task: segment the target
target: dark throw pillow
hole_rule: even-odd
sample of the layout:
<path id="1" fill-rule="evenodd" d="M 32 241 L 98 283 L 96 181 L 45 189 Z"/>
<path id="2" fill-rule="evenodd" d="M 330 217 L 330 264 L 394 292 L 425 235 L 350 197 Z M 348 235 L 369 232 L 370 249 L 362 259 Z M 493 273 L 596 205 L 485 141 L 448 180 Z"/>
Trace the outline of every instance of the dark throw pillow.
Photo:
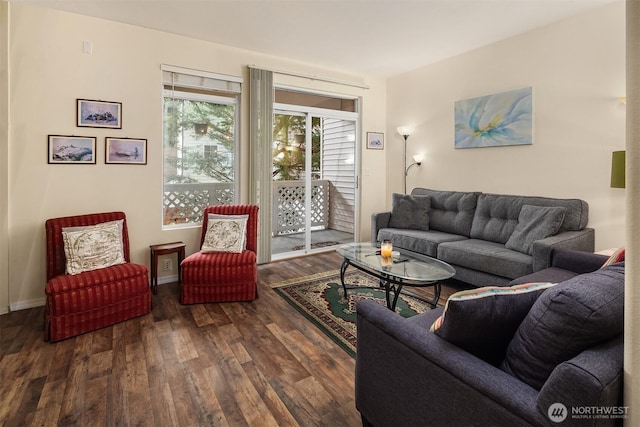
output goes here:
<path id="1" fill-rule="evenodd" d="M 590 273 L 580 275 L 559 284 L 543 293 L 533 305 L 530 311 L 521 324 L 507 348 L 506 357 L 500 368 L 539 390 L 556 366 L 574 357 L 589 347 L 617 336 L 623 332 L 624 292 L 624 261 Z"/>
<path id="2" fill-rule="evenodd" d="M 394 193 L 392 196 L 392 207 L 391 216 L 389 222 L 389 227 L 392 228 L 406 229 L 429 230 L 429 212 L 431 204 L 430 196 L 408 195 Z"/>
<path id="3" fill-rule="evenodd" d="M 468 352 L 496 366 L 504 359 L 507 346 L 521 323 L 538 297 L 547 289 L 555 285 L 551 283 L 528 283 L 509 287 L 487 287 L 457 292 L 451 295 L 446 304 L 444 313 L 433 323 L 430 330 L 444 339 L 454 344 Z"/>
<path id="4" fill-rule="evenodd" d="M 566 208 L 562 207 L 546 207 L 530 205 L 523 205 L 519 214 L 517 226 L 505 244 L 506 248 L 531 255 L 532 251 L 533 242 L 556 234 L 559 230 L 564 220 L 566 212 Z"/>

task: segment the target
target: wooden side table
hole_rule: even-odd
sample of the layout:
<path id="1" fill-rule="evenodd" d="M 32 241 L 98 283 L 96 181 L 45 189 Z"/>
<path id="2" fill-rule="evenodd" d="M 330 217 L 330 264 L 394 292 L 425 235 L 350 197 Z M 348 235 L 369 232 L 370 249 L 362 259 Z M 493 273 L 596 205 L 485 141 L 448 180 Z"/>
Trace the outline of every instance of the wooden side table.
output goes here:
<path id="1" fill-rule="evenodd" d="M 170 243 L 166 243 L 162 244 L 150 245 L 151 285 L 152 294 L 157 294 L 157 286 L 158 276 L 157 272 L 158 266 L 158 257 L 161 255 L 165 255 L 177 253 L 177 260 L 178 282 L 180 285 L 181 281 L 181 263 L 185 256 L 185 243 L 181 242 L 174 242 Z"/>

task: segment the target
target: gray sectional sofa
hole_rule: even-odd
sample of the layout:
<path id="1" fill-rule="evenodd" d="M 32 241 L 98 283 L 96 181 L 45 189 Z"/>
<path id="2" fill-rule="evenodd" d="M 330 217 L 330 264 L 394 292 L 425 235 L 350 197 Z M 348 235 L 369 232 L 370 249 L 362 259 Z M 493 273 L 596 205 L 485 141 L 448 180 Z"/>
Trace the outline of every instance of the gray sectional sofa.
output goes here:
<path id="1" fill-rule="evenodd" d="M 475 286 L 508 285 L 511 280 L 548 268 L 552 249 L 561 248 L 590 252 L 594 251 L 595 231 L 588 227 L 588 205 L 584 200 L 495 194 L 474 192 L 441 191 L 416 187 L 409 196 L 395 194 L 392 211 L 373 214 L 371 224 L 372 244 L 378 244 L 384 240 L 391 240 L 395 247 L 433 257 L 448 263 L 456 269 L 455 279 Z"/>

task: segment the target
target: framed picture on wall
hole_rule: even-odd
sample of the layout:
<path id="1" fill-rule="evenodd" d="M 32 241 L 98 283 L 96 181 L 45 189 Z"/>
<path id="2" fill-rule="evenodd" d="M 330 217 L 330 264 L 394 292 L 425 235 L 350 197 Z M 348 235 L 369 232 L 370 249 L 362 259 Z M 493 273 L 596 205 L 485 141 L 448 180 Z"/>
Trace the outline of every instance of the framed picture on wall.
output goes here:
<path id="1" fill-rule="evenodd" d="M 384 149 L 384 133 L 374 132 L 367 132 L 367 149 L 376 149 L 380 150 Z"/>
<path id="2" fill-rule="evenodd" d="M 96 164 L 96 137 L 72 136 L 52 135 L 48 135 L 48 164 Z"/>
<path id="3" fill-rule="evenodd" d="M 118 102 L 114 102 L 82 99 L 77 99 L 77 127 L 90 127 L 105 128 L 122 129 L 122 103 Z"/>
<path id="4" fill-rule="evenodd" d="M 105 137 L 105 163 L 110 164 L 132 164 L 143 165 L 147 164 L 147 139 L 125 138 Z"/>
<path id="5" fill-rule="evenodd" d="M 533 112 L 532 108 L 533 98 L 532 86 L 523 88 L 464 100 L 456 101 L 454 105 L 455 115 L 455 136 L 454 147 L 458 149 L 487 147 L 494 147 L 532 144 L 533 124 Z"/>

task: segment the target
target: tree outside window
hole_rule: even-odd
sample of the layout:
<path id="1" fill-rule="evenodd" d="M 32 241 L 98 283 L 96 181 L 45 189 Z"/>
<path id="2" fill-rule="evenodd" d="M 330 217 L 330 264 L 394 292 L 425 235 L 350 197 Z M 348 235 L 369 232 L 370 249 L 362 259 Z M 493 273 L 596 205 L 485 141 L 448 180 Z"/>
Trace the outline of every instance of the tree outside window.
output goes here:
<path id="1" fill-rule="evenodd" d="M 164 186 L 164 224 L 168 225 L 201 221 L 202 210 L 209 204 L 226 200 L 233 200 L 233 185 L 235 177 L 234 160 L 236 143 L 235 136 L 235 105 L 222 103 L 171 97 L 164 97 Z M 176 187 L 177 184 L 195 184 L 188 187 Z"/>
<path id="2" fill-rule="evenodd" d="M 307 151 L 305 141 L 305 134 L 306 130 L 305 117 L 289 115 L 278 114 L 274 115 L 273 138 L 273 179 L 279 181 L 300 180 L 304 179 L 305 169 L 305 160 Z M 312 118 L 312 136 L 311 140 L 312 146 L 312 179 L 319 179 L 321 167 L 320 156 L 320 147 L 321 135 L 320 118 Z"/>

